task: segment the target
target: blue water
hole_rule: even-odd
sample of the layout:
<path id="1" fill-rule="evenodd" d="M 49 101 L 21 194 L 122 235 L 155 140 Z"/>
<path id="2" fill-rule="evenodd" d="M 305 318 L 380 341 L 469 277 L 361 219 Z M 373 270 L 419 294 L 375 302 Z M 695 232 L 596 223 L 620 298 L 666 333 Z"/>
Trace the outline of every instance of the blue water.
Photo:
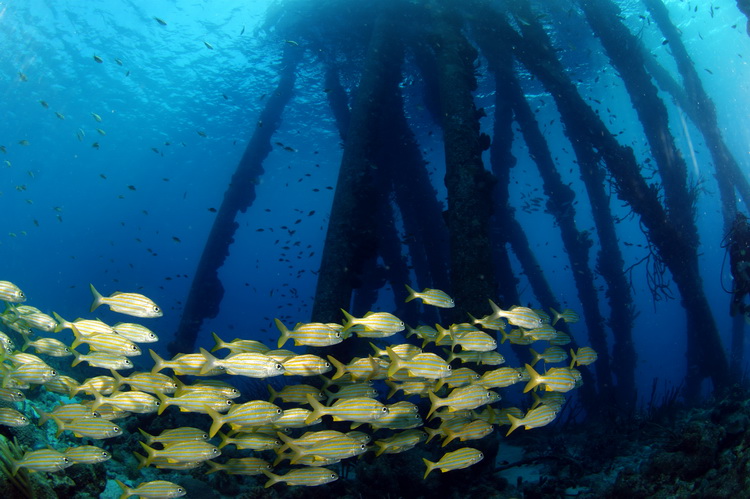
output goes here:
<path id="1" fill-rule="evenodd" d="M 195 270 L 221 199 L 268 96 L 275 89 L 284 39 L 261 28 L 269 2 L 79 1 L 10 0 L 0 3 L 0 85 L 4 119 L 0 120 L 0 142 L 7 150 L 0 162 L 3 216 L 0 233 L 1 278 L 17 283 L 29 297 L 28 303 L 69 319 L 97 316 L 109 324 L 123 319 L 103 307 L 90 315 L 90 282 L 105 295 L 117 291 L 138 291 L 158 302 L 166 314 L 147 323 L 159 335 L 162 354 L 177 327 Z M 220 277 L 226 291 L 219 316 L 205 322 L 195 348 L 212 345 L 211 330 L 226 340 L 238 337 L 273 343 L 278 334 L 271 321 L 279 316 L 289 325 L 310 319 L 315 284 L 342 151 L 340 138 L 324 96 L 323 69 L 313 54 L 307 53 L 299 69 L 295 93 L 274 140 L 295 150 L 275 146 L 266 161 L 253 205 L 236 219 L 240 226 Z M 744 29 L 746 21 L 732 0 L 716 1 L 712 17 L 705 2 L 667 2 L 705 87 L 715 103 L 723 136 L 744 171 L 748 173 L 749 57 L 750 40 Z M 704 182 L 697 208 L 702 277 L 725 348 L 729 344 L 728 289 L 732 282 L 720 243 L 723 235 L 718 194 L 710 156 L 699 133 L 665 94 L 673 133 L 690 169 L 690 180 Z M 642 160 L 650 156 L 642 130 L 623 86 L 595 38 L 578 21 L 563 18 L 554 38 L 573 78 L 581 78 L 580 92 Z M 640 397 L 648 397 L 653 377 L 676 386 L 685 375 L 685 315 L 678 300 L 652 302 L 642 265 L 631 274 L 638 315 L 633 331 L 638 356 L 637 379 Z M 519 161 L 512 171 L 512 202 L 555 294 L 565 306 L 581 310 L 559 234 L 549 213 L 521 209 L 530 197 L 543 197 L 539 176 L 518 133 L 514 152 Z M 595 232 L 584 194 L 554 103 L 537 82 L 528 79 L 523 83 L 562 173 L 578 194 L 577 227 Z M 442 135 L 419 100 L 424 88 L 414 67 L 404 67 L 407 113 L 444 203 Z M 655 25 L 637 18 L 643 8 L 636 2 L 623 2 L 629 25 L 659 61 L 676 75 L 670 53 Z M 617 225 L 620 239 L 634 244 L 622 247 L 627 267 L 644 257 L 646 241 L 633 217 Z M 482 63 L 475 101 L 488 112 L 481 127 L 491 134 L 494 83 Z M 519 269 L 522 303 L 545 307 L 536 300 Z M 377 306 L 382 310 L 396 309 L 389 288 L 382 290 Z M 571 327 L 580 344 L 588 344 L 583 322 Z M 625 216 L 628 209 L 613 201 L 614 215 Z M 598 248 L 596 241 L 590 255 L 593 268 Z M 156 16 L 167 21 L 166 27 L 152 19 Z M 606 317 L 604 293 L 599 301 Z"/>

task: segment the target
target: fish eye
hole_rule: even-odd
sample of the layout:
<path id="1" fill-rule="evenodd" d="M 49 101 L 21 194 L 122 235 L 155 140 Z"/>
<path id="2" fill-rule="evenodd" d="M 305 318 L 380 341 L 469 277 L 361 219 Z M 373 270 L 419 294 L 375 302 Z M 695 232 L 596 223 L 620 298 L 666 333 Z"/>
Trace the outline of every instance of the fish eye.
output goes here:
<path id="1" fill-rule="evenodd" d="M 157 313 L 160 312 L 160 308 L 158 306 L 154 306 L 152 310 Z"/>
<path id="2" fill-rule="evenodd" d="M 158 407 L 159 406 L 161 402 L 157 400 L 156 402 L 155 400 L 155 405 Z"/>
<path id="3" fill-rule="evenodd" d="M 68 458 L 67 457 L 63 457 L 62 460 L 64 463 L 68 463 L 70 462 Z"/>
<path id="4" fill-rule="evenodd" d="M 404 322 L 402 320 L 400 323 L 399 321 L 399 326 L 404 326 Z"/>
<path id="5" fill-rule="evenodd" d="M 226 404 L 229 406 L 232 405 L 232 401 L 230 400 L 226 400 Z"/>
<path id="6" fill-rule="evenodd" d="M 209 435 L 204 433 L 202 436 L 203 440 L 207 440 L 209 439 Z"/>
<path id="7" fill-rule="evenodd" d="M 57 373 L 53 368 L 50 372 L 51 376 L 57 376 Z"/>
<path id="8" fill-rule="evenodd" d="M 216 455 L 217 455 L 221 452 L 216 448 L 214 448 L 213 450 L 212 448 L 212 453 Z"/>
<path id="9" fill-rule="evenodd" d="M 110 457 L 109 456 L 109 453 L 105 451 L 104 450 L 101 454 L 101 457 L 106 458 Z"/>
<path id="10" fill-rule="evenodd" d="M 342 337 L 341 336 L 341 335 L 340 331 L 336 331 L 335 333 L 335 337 L 338 338 Z"/>
<path id="11" fill-rule="evenodd" d="M 121 431 L 121 430 L 118 426 L 114 426 L 112 429 L 112 431 L 116 433 L 120 433 Z"/>
<path id="12" fill-rule="evenodd" d="M 361 444 L 360 449 L 364 450 L 365 448 L 366 450 L 366 446 L 365 444 Z"/>
<path id="13" fill-rule="evenodd" d="M 19 291 L 19 297 L 24 298 L 25 298 L 25 294 L 21 291 Z"/>
<path id="14" fill-rule="evenodd" d="M 183 488 L 179 487 L 177 489 L 177 493 L 181 494 L 185 492 L 185 490 Z"/>
<path id="15" fill-rule="evenodd" d="M 449 364 L 447 367 L 448 372 L 449 371 L 453 370 L 452 369 L 452 368 Z"/>
<path id="16" fill-rule="evenodd" d="M 337 477 L 338 476 L 334 473 L 331 473 L 330 477 L 333 479 L 336 479 Z"/>
<path id="17" fill-rule="evenodd" d="M 332 366 L 331 365 L 329 362 L 325 362 L 324 365 L 324 367 L 328 368 Z"/>
<path id="18" fill-rule="evenodd" d="M 384 414 L 388 414 L 389 412 L 389 411 L 388 407 L 383 407 L 382 411 Z"/>
<path id="19" fill-rule="evenodd" d="M 282 414 L 283 411 L 279 408 L 276 410 L 277 415 L 278 414 Z"/>
<path id="20" fill-rule="evenodd" d="M 134 351 L 138 351 L 138 346 L 134 344 L 131 346 L 131 350 Z"/>
<path id="21" fill-rule="evenodd" d="M 149 333 L 148 338 L 151 339 L 155 339 L 156 337 L 156 335 L 152 333 Z"/>
<path id="22" fill-rule="evenodd" d="M 277 371 L 278 370 L 282 370 L 283 369 L 283 365 L 279 363 L 277 363 L 275 367 Z"/>

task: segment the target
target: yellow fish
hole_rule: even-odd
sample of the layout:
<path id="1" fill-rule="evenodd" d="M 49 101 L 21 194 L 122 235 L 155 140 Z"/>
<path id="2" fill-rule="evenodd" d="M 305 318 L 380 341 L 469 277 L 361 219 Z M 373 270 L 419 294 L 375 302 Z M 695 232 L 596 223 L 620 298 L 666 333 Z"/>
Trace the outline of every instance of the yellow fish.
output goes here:
<path id="1" fill-rule="evenodd" d="M 446 293 L 437 289 L 426 288 L 421 292 L 416 291 L 407 285 L 405 285 L 409 295 L 405 300 L 406 303 L 416 298 L 421 299 L 426 304 L 442 308 L 453 308 L 455 305 L 454 300 Z"/>
<path id="2" fill-rule="evenodd" d="M 90 283 L 90 289 L 94 298 L 90 311 L 92 312 L 101 305 L 107 304 L 112 311 L 142 318 L 154 318 L 163 316 L 162 310 L 150 299 L 140 294 L 134 293 L 124 293 L 118 292 L 114 293 L 109 297 L 103 297 Z"/>

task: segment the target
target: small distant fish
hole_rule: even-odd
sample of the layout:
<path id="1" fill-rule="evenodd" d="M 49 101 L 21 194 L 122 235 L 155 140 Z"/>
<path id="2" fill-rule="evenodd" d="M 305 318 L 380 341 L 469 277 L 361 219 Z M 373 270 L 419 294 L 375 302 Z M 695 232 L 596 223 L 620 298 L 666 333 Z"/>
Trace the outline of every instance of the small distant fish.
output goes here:
<path id="1" fill-rule="evenodd" d="M 245 30 L 245 27 L 244 24 L 239 34 L 240 36 L 244 34 Z"/>
<path id="2" fill-rule="evenodd" d="M 445 472 L 453 470 L 466 468 L 482 460 L 484 456 L 480 451 L 475 449 L 466 447 L 445 454 L 436 462 L 432 462 L 424 458 L 423 461 L 427 467 L 426 471 L 423 478 L 424 479 L 436 468 L 441 470 L 441 472 Z"/>
<path id="3" fill-rule="evenodd" d="M 7 153 L 7 150 L 5 146 L 1 145 L 0 146 L 0 152 Z"/>
<path id="4" fill-rule="evenodd" d="M 218 212 L 217 211 L 217 209 L 212 207 L 208 208 L 208 211 L 214 213 Z"/>
<path id="5" fill-rule="evenodd" d="M 64 120 L 65 120 L 65 116 L 61 113 L 57 112 L 55 112 L 55 114 L 59 119 Z"/>
<path id="6" fill-rule="evenodd" d="M 103 304 L 109 305 L 111 311 L 138 317 L 149 318 L 161 317 L 163 314 L 161 309 L 151 300 L 142 294 L 115 292 L 109 297 L 104 297 L 95 289 L 93 285 L 89 285 L 94 298 L 90 311 L 92 312 L 97 308 Z"/>
<path id="7" fill-rule="evenodd" d="M 93 144 L 92 142 L 92 147 L 99 150 L 100 146 L 98 142 L 94 142 Z"/>
<path id="8" fill-rule="evenodd" d="M 26 75 L 22 72 L 20 72 L 18 73 L 20 81 L 26 82 L 28 79 Z"/>
<path id="9" fill-rule="evenodd" d="M 209 43 L 205 41 L 203 42 L 206 47 L 210 50 L 214 50 L 214 47 Z"/>
<path id="10" fill-rule="evenodd" d="M 299 46 L 299 43 L 295 42 L 297 41 L 289 40 L 284 40 L 284 42 L 290 45 L 295 46 Z"/>
<path id="11" fill-rule="evenodd" d="M 173 498 L 185 496 L 187 492 L 183 487 L 172 482 L 161 480 L 157 480 L 149 482 L 145 482 L 140 484 L 134 488 L 129 487 L 119 480 L 115 479 L 115 481 L 121 488 L 123 492 L 119 499 L 126 499 L 132 496 L 139 496 L 145 498 Z"/>
<path id="12" fill-rule="evenodd" d="M 29 146 L 30 144 L 30 142 L 29 141 L 24 139 L 19 141 L 18 144 L 22 146 Z"/>
<path id="13" fill-rule="evenodd" d="M 203 131 L 197 130 L 199 131 L 196 131 L 197 134 L 202 137 L 207 137 L 207 134 Z"/>
<path id="14" fill-rule="evenodd" d="M 98 122 L 102 122 L 102 120 L 101 116 L 96 113 L 93 113 L 92 111 L 91 116 Z"/>
<path id="15" fill-rule="evenodd" d="M 160 24 L 160 25 L 165 26 L 167 25 L 167 22 L 162 19 L 158 17 L 154 17 L 152 18 Z"/>
<path id="16" fill-rule="evenodd" d="M 180 238 L 176 236 L 172 236 L 172 240 L 175 242 L 180 243 L 181 241 L 181 239 Z"/>
<path id="17" fill-rule="evenodd" d="M 133 185 L 129 185 L 127 186 L 129 190 L 136 191 L 136 187 Z"/>
<path id="18" fill-rule="evenodd" d="M 44 100 L 40 100 L 39 102 L 42 107 L 47 108 L 49 108 L 49 104 L 45 101 Z"/>
<path id="19" fill-rule="evenodd" d="M 96 55 L 94 55 L 93 58 L 97 63 L 103 63 L 103 59 L 100 57 Z"/>
<path id="20" fill-rule="evenodd" d="M 120 66 L 124 65 L 123 64 L 123 62 L 118 58 L 116 58 L 114 59 L 116 63 Z"/>
<path id="21" fill-rule="evenodd" d="M 103 130 L 99 128 L 96 129 L 96 130 L 100 135 L 105 136 L 106 134 L 107 133 Z"/>

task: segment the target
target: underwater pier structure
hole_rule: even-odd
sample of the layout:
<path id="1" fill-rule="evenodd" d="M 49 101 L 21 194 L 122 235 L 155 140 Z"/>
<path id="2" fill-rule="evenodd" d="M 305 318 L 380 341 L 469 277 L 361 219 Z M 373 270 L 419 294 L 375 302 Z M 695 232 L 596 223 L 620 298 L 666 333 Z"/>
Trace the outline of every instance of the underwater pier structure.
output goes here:
<path id="1" fill-rule="evenodd" d="M 273 101 L 267 103 L 262 129 L 255 130 L 245 158 L 238 168 L 205 248 L 175 341 L 192 346 L 203 319 L 217 314 L 222 288 L 216 277 L 236 227 L 232 215 L 249 207 L 273 129 L 293 91 L 295 67 L 300 64 L 321 66 L 328 102 L 343 141 L 343 151 L 310 320 L 322 322 L 339 322 L 341 308 L 363 313 L 388 283 L 399 300 L 405 296 L 400 280 L 448 290 L 461 306 L 450 313 L 426 311 L 429 316 L 410 315 L 407 321 L 466 320 L 465 311 L 488 310 L 487 298 L 508 306 L 519 302 L 519 275 L 511 262 L 516 259 L 538 302 L 557 306 L 554 292 L 511 202 L 513 170 L 518 162 L 511 151 L 519 139 L 538 169 L 547 211 L 554 220 L 578 295 L 590 345 L 600 353 L 595 373 L 584 373 L 592 385 L 581 392 L 589 401 L 605 394 L 620 408 L 631 410 L 636 406 L 635 373 L 638 356 L 632 334 L 637 314 L 631 286 L 613 203 L 623 202 L 636 218 L 649 244 L 640 266 L 656 300 L 670 299 L 676 292 L 687 316 L 687 399 L 695 400 L 705 379 L 716 389 L 729 383 L 729 355 L 735 371 L 742 361 L 742 334 L 735 332 L 730 352 L 723 347 L 697 262 L 701 246 L 693 213 L 698 191 L 689 181 L 687 162 L 670 130 L 675 129 L 658 89 L 675 97 L 687 118 L 700 130 L 713 157 L 725 224 L 738 209 L 733 202 L 735 189 L 747 202 L 750 187 L 720 133 L 715 110 L 661 1 L 649 0 L 642 2 L 671 43 L 683 85 L 657 62 L 623 21 L 618 5 L 608 1 L 579 0 L 569 11 L 575 22 L 589 27 L 617 73 L 634 108 L 657 172 L 646 171 L 631 147 L 623 143 L 582 94 L 555 44 L 555 25 L 540 21 L 548 14 L 546 5 L 525 0 L 510 3 L 505 11 L 481 1 L 429 3 L 392 0 L 375 5 L 345 51 L 336 46 L 343 32 L 354 27 L 334 24 L 313 30 L 288 20 L 270 28 L 277 37 L 298 42 L 285 50 L 286 63 Z M 442 132 L 445 162 L 441 169 L 446 190 L 442 210 L 405 107 L 412 105 L 399 82 L 407 73 L 422 81 L 424 105 Z M 525 90 L 531 77 L 542 86 L 556 107 L 562 132 L 570 144 L 583 187 L 575 189 L 563 178 L 556 148 L 544 132 Z M 477 67 L 486 63 L 495 82 L 494 112 L 488 116 L 477 104 Z M 356 88 L 343 87 L 337 70 L 344 64 L 360 68 Z M 590 210 L 594 232 L 577 225 L 581 210 Z M 327 55 L 319 58 L 301 58 L 305 45 Z M 399 254 L 398 229 L 411 234 Z M 495 122 L 492 137 L 483 131 L 483 119 Z"/>

